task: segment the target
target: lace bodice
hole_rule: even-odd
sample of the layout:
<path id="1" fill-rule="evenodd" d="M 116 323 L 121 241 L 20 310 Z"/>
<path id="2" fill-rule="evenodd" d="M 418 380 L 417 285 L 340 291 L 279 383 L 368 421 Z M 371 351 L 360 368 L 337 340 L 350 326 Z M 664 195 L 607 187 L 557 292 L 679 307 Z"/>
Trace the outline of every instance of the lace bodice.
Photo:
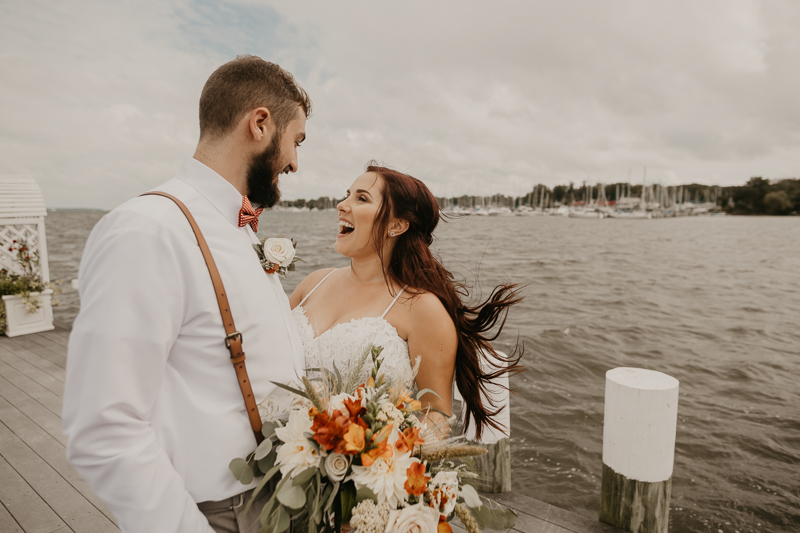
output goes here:
<path id="1" fill-rule="evenodd" d="M 407 342 L 400 337 L 397 331 L 384 317 L 395 302 L 397 297 L 380 317 L 365 317 L 338 324 L 316 337 L 313 329 L 303 307 L 305 301 L 328 276 L 320 282 L 292 312 L 301 338 L 305 354 L 306 368 L 316 368 L 322 363 L 326 368 L 333 370 L 334 364 L 343 376 L 348 376 L 362 354 L 370 345 L 383 346 L 381 372 L 395 384 L 400 383 L 410 387 L 413 377 Z M 368 363 L 361 371 L 358 382 L 365 382 L 371 373 L 372 366 Z"/>

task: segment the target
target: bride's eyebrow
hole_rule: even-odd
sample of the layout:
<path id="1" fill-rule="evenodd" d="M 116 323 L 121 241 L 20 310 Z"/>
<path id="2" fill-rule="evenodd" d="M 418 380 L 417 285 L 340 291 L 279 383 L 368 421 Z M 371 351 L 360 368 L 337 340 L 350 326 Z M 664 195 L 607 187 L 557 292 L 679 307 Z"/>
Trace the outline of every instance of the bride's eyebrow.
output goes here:
<path id="1" fill-rule="evenodd" d="M 356 191 L 357 195 L 359 193 L 364 193 L 372 197 L 368 190 L 361 189 L 357 189 Z"/>

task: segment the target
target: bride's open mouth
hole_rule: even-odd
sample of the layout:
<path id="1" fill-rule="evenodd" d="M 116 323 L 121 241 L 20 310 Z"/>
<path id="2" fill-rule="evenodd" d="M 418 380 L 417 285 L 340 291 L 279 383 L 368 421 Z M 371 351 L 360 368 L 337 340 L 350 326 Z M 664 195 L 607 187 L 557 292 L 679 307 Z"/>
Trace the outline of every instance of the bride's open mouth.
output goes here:
<path id="1" fill-rule="evenodd" d="M 340 219 L 339 222 L 339 236 L 343 236 L 352 233 L 354 230 L 354 225 L 344 220 Z"/>

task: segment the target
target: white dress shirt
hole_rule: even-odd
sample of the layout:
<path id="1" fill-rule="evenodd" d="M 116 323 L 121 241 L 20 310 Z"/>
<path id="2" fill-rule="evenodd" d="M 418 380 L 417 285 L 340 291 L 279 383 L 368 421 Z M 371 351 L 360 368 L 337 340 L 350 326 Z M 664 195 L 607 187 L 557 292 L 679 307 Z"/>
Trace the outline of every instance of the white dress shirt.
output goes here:
<path id="1" fill-rule="evenodd" d="M 225 334 L 209 273 L 188 221 L 176 205 L 166 197 L 149 196 L 132 199 L 110 212 L 95 226 L 86 244 L 79 271 L 81 308 L 69 340 L 63 419 L 70 461 L 117 518 L 123 532 L 213 532 L 195 502 L 222 500 L 253 487 L 240 484 L 227 468 L 230 460 L 250 454 L 256 444 L 224 338 Z M 248 372 L 257 403 L 272 395 L 285 407 L 290 398 L 271 381 L 287 383 L 302 375 L 304 362 L 301 342 L 292 318 L 289 303 L 276 274 L 266 275 L 251 244 L 259 242 L 249 226 L 237 227 L 242 197 L 230 183 L 198 161 L 187 157 L 178 176 L 155 189 L 172 194 L 187 205 L 204 235 L 222 277 L 237 330 L 242 333 Z"/>

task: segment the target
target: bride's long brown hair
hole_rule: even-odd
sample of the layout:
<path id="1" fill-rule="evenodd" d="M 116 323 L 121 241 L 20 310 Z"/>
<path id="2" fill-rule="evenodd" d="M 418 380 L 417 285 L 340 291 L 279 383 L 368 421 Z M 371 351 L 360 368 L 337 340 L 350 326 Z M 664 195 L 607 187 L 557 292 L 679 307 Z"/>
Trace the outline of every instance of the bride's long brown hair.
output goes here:
<path id="1" fill-rule="evenodd" d="M 487 425 L 502 431 L 502 425 L 493 419 L 503 408 L 495 406 L 486 385 L 497 377 L 522 371 L 524 367 L 518 364 L 523 354 L 518 345 L 511 354 L 505 357 L 494 350 L 490 344 L 499 335 L 506 321 L 508 309 L 523 299 L 516 284 L 496 286 L 486 300 L 470 306 L 468 288 L 461 282 L 435 258 L 430 249 L 433 239 L 433 232 L 440 219 L 438 203 L 432 193 L 421 181 L 406 174 L 370 162 L 365 171 L 379 175 L 382 179 L 382 203 L 377 214 L 373 232 L 373 240 L 391 291 L 391 281 L 401 286 L 408 286 L 407 292 L 415 293 L 430 292 L 439 298 L 453 321 L 456 329 L 458 342 L 455 366 L 455 380 L 465 403 L 463 418 L 465 431 L 474 420 L 476 438 L 480 438 L 483 430 Z M 394 239 L 393 251 L 387 265 L 383 254 L 391 217 L 407 220 L 409 229 Z M 486 352 L 499 362 L 486 357 Z"/>

